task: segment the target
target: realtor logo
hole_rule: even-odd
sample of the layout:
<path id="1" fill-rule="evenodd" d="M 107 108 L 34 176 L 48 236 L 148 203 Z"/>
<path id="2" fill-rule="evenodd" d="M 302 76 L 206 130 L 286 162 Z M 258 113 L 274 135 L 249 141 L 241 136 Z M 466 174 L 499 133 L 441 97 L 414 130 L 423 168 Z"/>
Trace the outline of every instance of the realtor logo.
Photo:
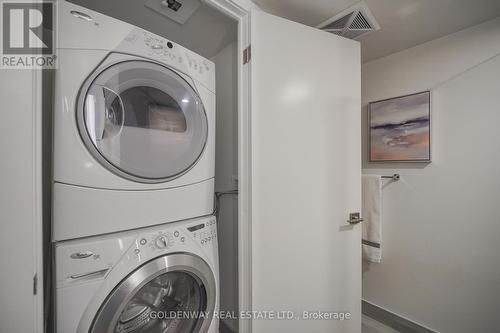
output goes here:
<path id="1" fill-rule="evenodd" d="M 3 1 L 1 4 L 2 11 L 1 15 L 2 21 L 1 27 L 2 31 L 2 39 L 1 43 L 2 47 L 0 68 L 28 69 L 37 68 L 55 68 L 56 57 L 55 54 L 55 3 L 46 1 L 29 2 L 19 1 Z"/>

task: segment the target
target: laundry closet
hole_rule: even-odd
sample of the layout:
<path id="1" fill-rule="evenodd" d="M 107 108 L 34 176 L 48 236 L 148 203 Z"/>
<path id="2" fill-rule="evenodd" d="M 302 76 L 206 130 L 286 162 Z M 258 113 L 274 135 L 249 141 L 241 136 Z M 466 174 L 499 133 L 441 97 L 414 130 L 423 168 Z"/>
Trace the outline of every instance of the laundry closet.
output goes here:
<path id="1" fill-rule="evenodd" d="M 196 1 L 116 1 L 83 1 L 59 2 L 59 67 L 56 71 L 53 132 L 52 240 L 54 261 L 53 320 L 56 332 L 82 331 L 153 332 L 169 329 L 173 332 L 217 332 L 221 330 L 238 331 L 238 321 L 229 317 L 221 321 L 214 319 L 152 318 L 155 313 L 192 312 L 238 313 L 238 86 L 238 23 L 207 3 Z"/>

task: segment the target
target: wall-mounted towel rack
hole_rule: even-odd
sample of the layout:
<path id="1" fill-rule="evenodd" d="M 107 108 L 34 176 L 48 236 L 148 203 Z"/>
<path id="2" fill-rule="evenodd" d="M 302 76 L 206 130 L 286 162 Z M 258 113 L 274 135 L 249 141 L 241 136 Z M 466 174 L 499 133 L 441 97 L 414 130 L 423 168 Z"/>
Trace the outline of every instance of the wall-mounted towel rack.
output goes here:
<path id="1" fill-rule="evenodd" d="M 392 179 L 394 181 L 399 181 L 400 179 L 400 175 L 398 174 L 394 174 L 391 176 L 381 176 L 381 178 L 386 179 Z"/>

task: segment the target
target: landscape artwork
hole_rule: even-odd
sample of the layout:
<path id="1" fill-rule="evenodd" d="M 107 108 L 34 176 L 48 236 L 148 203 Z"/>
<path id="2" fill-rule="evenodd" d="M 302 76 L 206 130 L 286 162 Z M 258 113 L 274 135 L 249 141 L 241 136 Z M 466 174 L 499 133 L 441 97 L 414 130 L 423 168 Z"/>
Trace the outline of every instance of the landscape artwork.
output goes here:
<path id="1" fill-rule="evenodd" d="M 369 156 L 370 162 L 430 162 L 430 91 L 373 102 L 369 104 L 369 115 L 370 136 Z"/>

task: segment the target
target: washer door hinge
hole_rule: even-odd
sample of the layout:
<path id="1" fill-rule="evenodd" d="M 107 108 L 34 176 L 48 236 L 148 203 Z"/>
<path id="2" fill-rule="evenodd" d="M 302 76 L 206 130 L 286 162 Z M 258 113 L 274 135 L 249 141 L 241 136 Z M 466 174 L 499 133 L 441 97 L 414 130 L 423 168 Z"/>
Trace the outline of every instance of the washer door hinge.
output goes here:
<path id="1" fill-rule="evenodd" d="M 243 64 L 247 64 L 251 59 L 251 45 L 250 45 L 244 49 L 243 52 Z"/>
<path id="2" fill-rule="evenodd" d="M 36 295 L 37 295 L 37 274 L 35 274 L 33 278 L 33 294 Z"/>

